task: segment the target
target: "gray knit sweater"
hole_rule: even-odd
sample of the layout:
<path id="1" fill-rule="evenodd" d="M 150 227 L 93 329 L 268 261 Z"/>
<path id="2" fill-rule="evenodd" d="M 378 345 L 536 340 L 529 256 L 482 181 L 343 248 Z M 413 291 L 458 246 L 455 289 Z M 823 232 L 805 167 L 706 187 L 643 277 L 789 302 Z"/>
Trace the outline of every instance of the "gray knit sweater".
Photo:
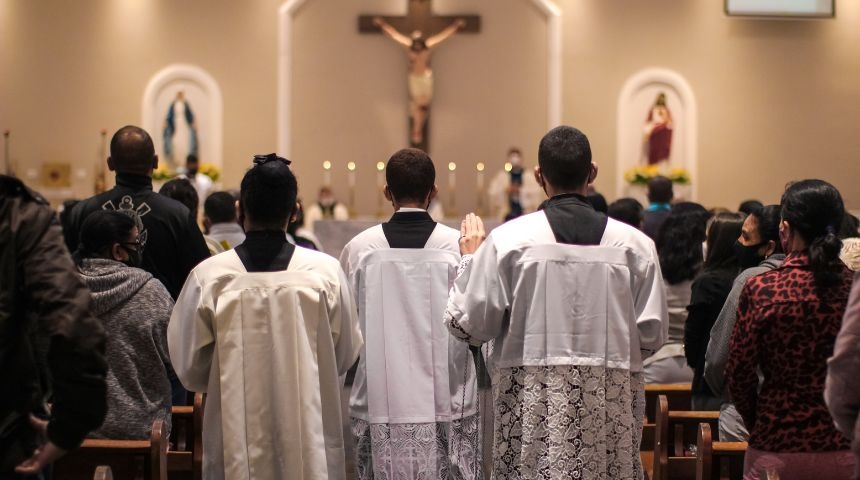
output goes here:
<path id="1" fill-rule="evenodd" d="M 173 302 L 165 287 L 148 272 L 109 259 L 85 259 L 79 268 L 80 276 L 92 293 L 92 311 L 103 323 L 107 335 L 106 358 L 109 368 L 107 379 L 108 411 L 102 427 L 90 434 L 90 438 L 129 439 L 149 439 L 152 422 L 159 417 L 165 419 L 168 429 L 170 424 L 171 389 L 167 374 L 170 364 L 167 347 L 166 330 Z"/>

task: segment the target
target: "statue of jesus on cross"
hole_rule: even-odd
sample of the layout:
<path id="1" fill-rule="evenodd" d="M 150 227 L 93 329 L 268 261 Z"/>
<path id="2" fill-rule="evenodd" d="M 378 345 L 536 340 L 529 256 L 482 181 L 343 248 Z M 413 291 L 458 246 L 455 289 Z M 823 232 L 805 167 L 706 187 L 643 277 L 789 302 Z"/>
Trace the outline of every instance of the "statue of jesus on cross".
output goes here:
<path id="1" fill-rule="evenodd" d="M 358 28 L 361 33 L 382 33 L 396 42 L 406 48 L 409 64 L 408 73 L 409 113 L 409 143 L 414 147 L 428 151 L 428 121 L 429 109 L 434 93 L 434 83 L 433 72 L 430 66 L 431 56 L 434 48 L 454 34 L 471 33 L 479 33 L 481 25 L 481 17 L 473 14 L 435 15 L 432 8 L 432 0 L 408 0 L 406 16 L 359 15 Z"/>
<path id="2" fill-rule="evenodd" d="M 436 35 L 426 38 L 420 30 L 415 30 L 408 36 L 398 31 L 379 16 L 373 18 L 373 23 L 382 30 L 385 35 L 407 48 L 407 53 L 409 62 L 408 87 L 410 102 L 411 134 L 410 138 L 412 146 L 419 146 L 424 143 L 423 132 L 427 118 L 427 114 L 433 95 L 433 74 L 430 64 L 432 49 L 455 34 L 458 30 L 467 24 L 463 19 L 457 19 Z"/>

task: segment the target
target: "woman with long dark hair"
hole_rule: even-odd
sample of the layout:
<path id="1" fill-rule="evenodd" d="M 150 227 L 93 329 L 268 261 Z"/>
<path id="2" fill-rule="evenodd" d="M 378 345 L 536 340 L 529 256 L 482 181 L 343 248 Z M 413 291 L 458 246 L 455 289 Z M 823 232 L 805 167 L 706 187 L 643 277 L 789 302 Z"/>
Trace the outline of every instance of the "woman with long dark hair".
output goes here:
<path id="1" fill-rule="evenodd" d="M 741 233 L 744 217 L 736 213 L 722 213 L 715 216 L 708 227 L 706 244 L 707 253 L 703 270 L 693 283 L 690 303 L 687 309 L 689 313 L 685 326 L 684 337 L 684 346 L 687 363 L 694 371 L 692 386 L 692 409 L 697 410 L 719 410 L 722 402 L 719 397 L 713 394 L 703 377 L 705 358 L 711 330 L 731 290 L 734 279 L 740 271 L 739 262 L 734 250 L 734 245 Z"/>
<path id="2" fill-rule="evenodd" d="M 726 386 L 750 433 L 749 446 L 745 460 L 745 479 L 765 479 L 769 471 L 776 471 L 782 480 L 817 478 L 833 480 L 851 478 L 854 467 L 849 441 L 836 429 L 823 399 L 828 357 L 832 354 L 847 302 L 852 281 L 851 271 L 839 260 L 841 242 L 837 235 L 844 211 L 843 201 L 837 189 L 822 180 L 803 180 L 788 186 L 782 198 L 782 219 L 779 229 L 780 242 L 788 256 L 780 267 L 749 280 L 739 299 L 737 321 L 732 335 L 729 358 L 726 370 Z"/>
<path id="3" fill-rule="evenodd" d="M 705 239 L 705 230 L 708 214 L 705 208 L 697 204 L 686 204 L 681 208 L 674 208 L 661 226 L 657 238 L 656 246 L 666 293 L 669 318 L 668 340 L 655 354 L 643 360 L 645 383 L 691 383 L 694 372 L 686 364 L 684 358 L 684 327 L 688 315 L 687 308 L 690 302 L 693 280 L 703 267 L 702 243 Z"/>
<path id="4" fill-rule="evenodd" d="M 116 211 L 100 210 L 92 213 L 83 221 L 80 232 L 80 244 L 74 256 L 82 279 L 91 292 L 91 311 L 102 321 L 107 337 L 105 357 L 109 367 L 107 378 L 108 411 L 103 425 L 89 436 L 96 438 L 121 439 L 149 439 L 152 422 L 159 417 L 170 423 L 171 391 L 168 375 L 172 373 L 167 347 L 166 330 L 173 302 L 165 287 L 149 273 L 139 268 L 141 255 L 138 226 L 132 216 Z"/>

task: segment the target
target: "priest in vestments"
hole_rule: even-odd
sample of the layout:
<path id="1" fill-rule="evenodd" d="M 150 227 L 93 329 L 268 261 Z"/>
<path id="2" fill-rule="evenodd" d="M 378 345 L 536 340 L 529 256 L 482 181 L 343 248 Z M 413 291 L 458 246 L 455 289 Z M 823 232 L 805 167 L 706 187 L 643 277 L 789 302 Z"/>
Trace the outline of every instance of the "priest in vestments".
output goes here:
<path id="1" fill-rule="evenodd" d="M 476 407 L 476 384 L 475 367 L 467 345 L 451 337 L 442 321 L 448 294 L 460 260 L 458 231 L 434 222 L 426 210 L 436 193 L 434 164 L 427 154 L 418 149 L 405 149 L 395 153 L 387 163 L 385 195 L 396 211 L 389 221 L 363 231 L 346 245 L 341 255 L 341 263 L 355 292 L 365 344 L 354 380 L 350 402 L 351 425 L 357 452 L 358 479 L 481 479 L 482 475 Z"/>
<path id="2" fill-rule="evenodd" d="M 463 266 L 450 295 L 445 320 L 452 334 L 474 346 L 493 341 L 490 369 L 493 374 L 495 429 L 494 433 L 493 474 L 496 479 L 640 479 L 643 475 L 639 454 L 645 406 L 642 358 L 660 347 L 668 334 L 667 305 L 654 242 L 638 230 L 595 211 L 586 200 L 586 190 L 597 174 L 587 137 L 572 127 L 556 127 L 541 140 L 535 177 L 550 198 L 539 211 L 513 220 L 493 230 L 482 245 L 483 227 L 478 218 L 470 214 L 463 223 Z"/>
<path id="3" fill-rule="evenodd" d="M 255 157 L 255 166 L 247 172 L 241 183 L 240 207 L 247 236 L 243 244 L 200 263 L 190 275 L 176 303 L 168 328 L 169 353 L 176 372 L 186 389 L 208 393 L 203 425 L 203 477 L 207 479 L 345 479 L 345 463 L 341 400 L 342 383 L 340 379 L 355 361 L 363 343 L 347 279 L 335 258 L 288 243 L 285 230 L 296 205 L 297 182 L 285 159 L 272 155 Z"/>

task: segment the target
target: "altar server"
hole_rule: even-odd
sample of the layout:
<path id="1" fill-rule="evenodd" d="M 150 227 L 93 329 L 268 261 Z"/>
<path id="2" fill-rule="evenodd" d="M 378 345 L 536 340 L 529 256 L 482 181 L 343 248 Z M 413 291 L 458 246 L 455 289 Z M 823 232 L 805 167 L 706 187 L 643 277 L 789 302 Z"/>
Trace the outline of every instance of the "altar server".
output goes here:
<path id="1" fill-rule="evenodd" d="M 362 479 L 427 478 L 459 478 L 476 479 L 481 477 L 476 406 L 475 366 L 467 346 L 449 335 L 442 321 L 448 293 L 460 260 L 458 231 L 433 221 L 426 209 L 436 194 L 434 165 L 428 154 L 416 149 L 404 149 L 395 153 L 387 163 L 385 195 L 396 211 L 389 221 L 365 230 L 348 243 L 341 254 L 341 263 L 354 290 L 365 341 L 352 389 L 350 412 L 353 435 L 356 441 L 358 477 Z"/>
<path id="2" fill-rule="evenodd" d="M 192 271 L 178 299 L 168 327 L 169 352 L 178 377 L 189 390 L 208 393 L 203 425 L 203 477 L 209 479 L 344 479 L 345 468 L 340 379 L 357 358 L 362 342 L 354 303 L 345 276 L 335 258 L 293 245 L 287 241 L 285 230 L 296 205 L 297 183 L 287 161 L 274 155 L 255 156 L 255 163 L 241 182 L 240 207 L 247 239 L 235 248 L 204 261 Z"/>
<path id="3" fill-rule="evenodd" d="M 494 478 L 519 479 L 581 478 L 588 479 L 642 479 L 639 452 L 645 408 L 642 359 L 661 346 L 668 333 L 667 307 L 659 263 L 653 242 L 639 230 L 598 213 L 586 201 L 587 186 L 594 181 L 597 171 L 586 136 L 575 128 L 564 126 L 551 130 L 540 142 L 535 177 L 549 197 L 540 211 L 515 219 L 493 230 L 478 249 L 484 234 L 480 219 L 470 214 L 462 225 L 463 269 L 451 292 L 445 318 L 452 334 L 474 345 L 494 341 L 490 370 L 493 374 L 495 424 L 493 470 Z"/>

